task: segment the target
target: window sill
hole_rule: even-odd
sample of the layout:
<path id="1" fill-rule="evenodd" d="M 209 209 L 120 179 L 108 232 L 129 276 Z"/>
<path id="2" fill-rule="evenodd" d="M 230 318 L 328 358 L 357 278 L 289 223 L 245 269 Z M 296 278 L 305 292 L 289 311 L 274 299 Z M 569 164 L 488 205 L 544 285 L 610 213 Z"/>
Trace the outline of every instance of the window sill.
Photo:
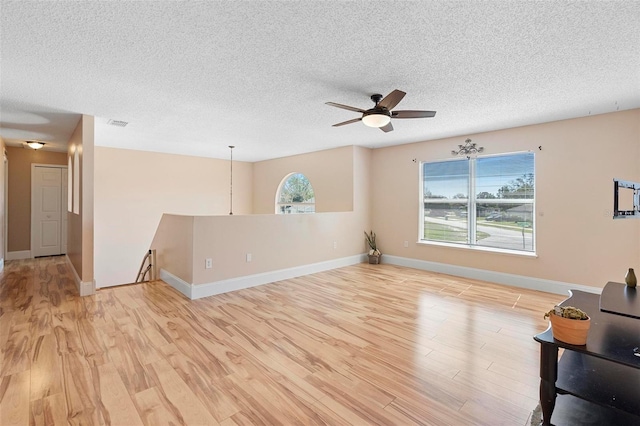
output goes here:
<path id="1" fill-rule="evenodd" d="M 498 248 L 478 246 L 474 246 L 466 244 L 457 244 L 442 242 L 427 241 L 423 240 L 420 240 L 416 243 L 420 245 L 445 247 L 450 248 L 466 250 L 485 252 L 517 256 L 524 257 L 537 258 L 538 256 L 536 252 L 530 252 Z"/>

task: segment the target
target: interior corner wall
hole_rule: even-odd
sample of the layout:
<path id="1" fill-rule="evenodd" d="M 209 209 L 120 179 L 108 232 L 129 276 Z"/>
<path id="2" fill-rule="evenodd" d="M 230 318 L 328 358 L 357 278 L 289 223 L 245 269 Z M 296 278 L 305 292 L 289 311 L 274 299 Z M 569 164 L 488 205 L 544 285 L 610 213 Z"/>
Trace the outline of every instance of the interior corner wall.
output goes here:
<path id="1" fill-rule="evenodd" d="M 275 214 L 276 195 L 283 180 L 288 175 L 295 172 L 304 174 L 309 180 L 314 190 L 316 203 L 315 208 L 317 212 L 336 212 L 353 211 L 354 207 L 353 189 L 354 185 L 353 164 L 354 147 L 350 146 L 339 148 L 262 161 L 254 163 L 253 188 L 253 214 Z"/>
<path id="2" fill-rule="evenodd" d="M 80 200 L 71 200 L 72 204 L 76 203 L 79 207 L 78 212 L 68 212 L 68 237 L 67 254 L 76 272 L 82 283 L 89 283 L 93 287 L 94 275 L 94 249 L 93 245 L 94 187 L 93 183 L 94 165 L 94 116 L 82 115 L 68 143 L 68 150 L 67 155 L 80 162 L 78 166 L 73 168 L 78 170 L 78 174 L 69 170 L 72 175 L 72 185 L 78 185 L 79 189 L 78 193 L 72 196 L 78 196 Z M 63 165 L 68 163 L 66 157 Z M 77 151 L 78 157 L 74 156 Z"/>
<path id="3" fill-rule="evenodd" d="M 83 146 L 82 165 L 82 181 L 81 190 L 82 198 L 81 202 L 82 220 L 82 268 L 83 272 L 80 276 L 83 282 L 89 282 L 93 283 L 94 279 L 94 177 L 95 133 L 95 120 L 94 116 L 82 115 L 82 142 Z"/>
<path id="4" fill-rule="evenodd" d="M 150 248 L 156 250 L 156 262 L 155 267 L 159 277 L 162 269 L 187 283 L 193 283 L 194 265 L 193 257 L 194 247 L 194 221 L 196 217 L 180 215 L 163 214 L 154 236 Z M 221 237 L 216 234 L 214 241 L 219 242 Z M 228 214 L 223 217 L 233 217 Z"/>
<path id="5" fill-rule="evenodd" d="M 190 215 L 228 215 L 230 208 L 230 162 L 225 160 L 130 150 L 97 146 L 95 150 L 95 276 L 97 288 L 130 283 L 135 281 L 142 259 L 151 245 L 163 214 Z M 233 161 L 233 215 L 252 214 L 252 183 L 253 163 Z M 101 136 L 97 134 L 98 144 Z"/>
<path id="6" fill-rule="evenodd" d="M 5 187 L 5 164 L 6 152 L 4 140 L 0 135 L 0 150 L 4 156 L 0 161 L 0 272 L 4 269 L 5 251 L 6 233 L 5 224 L 5 212 L 6 208 L 5 199 L 6 194 Z"/>
<path id="7" fill-rule="evenodd" d="M 7 217 L 8 221 L 7 252 L 15 252 L 30 251 L 31 237 L 31 165 L 35 163 L 40 164 L 67 165 L 66 153 L 28 149 L 21 147 L 13 147 L 7 146 L 6 151 L 9 163 L 8 170 L 8 196 Z"/>
<path id="8" fill-rule="evenodd" d="M 613 178 L 640 182 L 640 109 L 568 120 L 378 149 L 372 152 L 372 221 L 384 253 L 401 257 L 601 288 L 609 281 L 623 282 L 628 267 L 640 268 L 640 219 L 613 220 L 612 216 L 613 204 Z M 530 150 L 535 153 L 536 173 L 536 216 L 535 229 L 537 258 L 458 248 L 419 244 L 419 161 L 434 161 L 451 159 L 451 151 L 468 138 L 484 148 L 487 155 Z M 411 241 L 408 248 L 403 247 L 403 241 Z"/>
<path id="9" fill-rule="evenodd" d="M 375 183 L 372 179 L 371 165 L 373 153 L 372 149 L 360 147 L 354 147 L 353 154 L 353 195 L 354 211 L 361 212 L 361 225 L 363 232 L 372 228 L 371 216 L 372 202 L 371 198 L 372 188 Z"/>

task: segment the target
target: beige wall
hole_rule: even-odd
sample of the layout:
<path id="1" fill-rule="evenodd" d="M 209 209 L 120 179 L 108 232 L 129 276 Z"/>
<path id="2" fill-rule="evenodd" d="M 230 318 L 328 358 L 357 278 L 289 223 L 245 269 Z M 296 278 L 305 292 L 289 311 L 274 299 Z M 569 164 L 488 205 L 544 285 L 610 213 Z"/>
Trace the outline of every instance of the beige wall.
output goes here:
<path id="1" fill-rule="evenodd" d="M 164 214 L 150 248 L 157 249 L 157 263 L 160 268 L 190 284 L 206 284 L 228 279 L 287 269 L 362 254 L 364 250 L 360 217 L 354 212 L 339 212 L 302 215 L 252 215 L 184 216 Z M 212 259 L 213 267 L 206 270 L 204 261 L 208 258 Z M 252 260 L 247 262 L 247 254 L 251 254 Z"/>
<path id="2" fill-rule="evenodd" d="M 7 157 L 9 162 L 8 171 L 8 223 L 7 252 L 29 251 L 31 238 L 31 164 L 44 164 L 67 165 L 67 157 L 65 153 L 28 149 L 21 147 L 6 147 Z"/>
<path id="3" fill-rule="evenodd" d="M 371 159 L 371 149 L 348 147 L 334 150 L 296 156 L 303 164 L 313 164 L 327 161 L 323 167 L 311 168 L 314 188 L 321 188 L 321 193 L 330 193 L 334 185 L 339 203 L 328 203 L 339 208 L 351 207 L 352 211 L 319 213 L 304 215 L 273 215 L 275 194 L 265 198 L 264 206 L 270 214 L 256 215 L 212 216 L 188 218 L 179 216 L 164 215 L 152 245 L 157 251 L 159 267 L 191 284 L 205 284 L 233 278 L 287 269 L 361 254 L 366 251 L 363 232 L 370 223 L 370 210 L 369 187 Z M 287 158 L 261 162 L 258 167 L 254 167 L 253 183 L 261 188 L 276 188 L 283 176 L 292 171 L 301 171 L 293 156 Z M 213 269 L 205 269 L 205 261 L 208 257 L 213 260 Z M 247 253 L 252 255 L 252 261 L 246 262 Z M 193 232 L 186 230 L 192 222 Z"/>
<path id="4" fill-rule="evenodd" d="M 96 286 L 102 287 L 134 282 L 141 262 L 153 239 L 163 214 L 210 215 L 228 215 L 230 204 L 230 162 L 224 160 L 175 155 L 100 147 L 96 147 L 95 164 L 95 270 Z M 252 214 L 252 163 L 233 161 L 233 205 L 234 215 Z"/>
<path id="5" fill-rule="evenodd" d="M 627 111 L 550 123 L 373 150 L 371 187 L 373 228 L 377 233 L 383 253 L 410 258 L 583 285 L 601 287 L 608 281 L 622 281 L 628 267 L 640 268 L 640 220 L 612 220 L 613 177 L 640 182 L 640 110 Z M 432 161 L 452 158 L 450 152 L 468 137 L 484 148 L 486 155 L 530 150 L 536 153 L 536 215 L 537 258 L 417 244 L 419 213 L 419 165 L 411 160 Z M 405 240 L 410 242 L 409 248 L 402 247 Z"/>
<path id="6" fill-rule="evenodd" d="M 194 216 L 185 216 L 168 214 L 164 214 L 156 231 L 150 248 L 156 250 L 156 266 L 162 265 L 156 268 L 156 272 L 159 274 L 161 268 L 189 283 L 193 283 L 193 277 L 194 263 L 193 259 L 194 241 Z"/>
<path id="7" fill-rule="evenodd" d="M 321 213 L 303 215 L 263 215 L 196 217 L 194 222 L 193 277 L 193 284 L 203 284 L 232 278 L 301 266 L 360 254 L 364 252 L 360 217 L 353 212 Z M 205 269 L 205 258 L 213 259 L 213 269 Z M 246 256 L 249 252 L 252 256 L 252 262 L 246 262 Z"/>
<path id="8" fill-rule="evenodd" d="M 96 147 L 95 161 L 95 273 L 98 287 L 133 282 L 145 251 L 153 244 L 172 247 L 179 257 L 171 260 L 159 252 L 158 263 L 187 281 L 197 284 L 322 261 L 365 252 L 362 229 L 374 229 L 385 254 L 558 281 L 600 287 L 608 280 L 622 280 L 628 267 L 640 268 L 640 220 L 612 220 L 612 178 L 640 181 L 640 109 L 617 113 L 379 149 L 348 147 L 254 163 L 234 162 L 234 217 L 228 217 L 228 161 Z M 450 151 L 469 136 L 489 154 L 529 150 L 536 152 L 537 193 L 537 258 L 415 244 L 418 237 L 418 164 L 411 160 L 428 161 L 451 158 Z M 292 171 L 307 174 L 315 188 L 319 212 L 334 211 L 343 213 L 285 217 L 273 215 L 276 191 L 283 178 Z M 187 219 L 175 219 L 176 237 L 164 240 L 156 234 L 163 214 L 221 216 Z M 214 259 L 214 268 L 208 271 L 203 267 L 206 256 Z M 253 253 L 253 262 L 246 262 L 246 253 Z M 410 247 L 403 248 L 404 240 L 410 241 Z"/>
<path id="9" fill-rule="evenodd" d="M 254 163 L 253 198 L 253 214 L 271 214 L 275 213 L 276 194 L 284 178 L 291 173 L 298 172 L 303 174 L 309 179 L 314 190 L 316 202 L 316 212 L 330 212 L 353 211 L 353 157 L 354 147 L 347 147 L 328 150 L 264 161 Z"/>
<path id="10" fill-rule="evenodd" d="M 0 162 L 0 272 L 4 266 L 5 254 L 5 244 L 6 240 L 5 229 L 5 196 L 7 195 L 5 189 L 5 174 L 6 168 L 5 161 L 6 153 L 5 144 L 3 139 L 0 135 L 0 150 L 3 154 L 3 157 Z"/>
<path id="11" fill-rule="evenodd" d="M 68 213 L 68 239 L 67 254 L 81 282 L 93 285 L 94 275 L 94 117 L 83 114 L 68 143 L 68 154 L 73 160 L 75 152 L 79 153 L 78 159 L 79 163 L 79 176 L 71 171 L 68 172 L 73 175 L 72 187 L 76 180 L 79 184 L 79 213 Z M 68 164 L 66 156 L 63 164 Z"/>
<path id="12" fill-rule="evenodd" d="M 353 147 L 353 189 L 354 211 L 358 213 L 361 221 L 362 234 L 362 240 L 364 244 L 364 231 L 371 229 L 371 201 L 372 187 L 376 183 L 372 181 L 372 160 L 373 150 L 367 148 L 357 147 Z M 363 246 L 366 252 L 369 247 Z"/>

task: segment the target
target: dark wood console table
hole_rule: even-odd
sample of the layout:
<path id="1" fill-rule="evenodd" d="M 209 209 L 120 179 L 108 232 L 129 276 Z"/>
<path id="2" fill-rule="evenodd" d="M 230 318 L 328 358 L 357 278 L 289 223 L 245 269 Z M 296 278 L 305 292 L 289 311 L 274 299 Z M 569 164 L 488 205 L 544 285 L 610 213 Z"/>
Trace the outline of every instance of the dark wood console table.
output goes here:
<path id="1" fill-rule="evenodd" d="M 624 284 L 608 283 L 607 312 L 600 310 L 600 295 L 572 290 L 570 297 L 561 304 L 580 308 L 591 317 L 591 326 L 586 345 L 576 346 L 555 340 L 550 329 L 533 337 L 541 346 L 540 371 L 540 402 L 543 414 L 543 425 L 625 425 L 640 425 L 640 320 L 628 314 L 630 304 L 634 304 L 635 290 L 626 289 Z M 625 308 L 626 314 L 611 313 L 616 311 L 616 303 Z M 618 288 L 620 292 L 619 302 L 615 301 Z M 565 349 L 558 361 L 559 348 Z"/>

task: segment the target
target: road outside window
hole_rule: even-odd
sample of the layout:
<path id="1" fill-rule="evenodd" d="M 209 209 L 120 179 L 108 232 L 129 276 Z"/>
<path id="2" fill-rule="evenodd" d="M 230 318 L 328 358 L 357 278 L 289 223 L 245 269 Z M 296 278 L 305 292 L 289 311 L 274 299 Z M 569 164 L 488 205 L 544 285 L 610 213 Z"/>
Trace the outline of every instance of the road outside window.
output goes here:
<path id="1" fill-rule="evenodd" d="M 425 242 L 436 242 L 528 252 L 535 252 L 535 230 L 534 226 L 535 198 L 535 171 L 533 153 L 516 153 L 504 155 L 461 159 L 446 161 L 421 163 L 421 193 L 423 200 L 421 204 L 421 232 L 420 239 Z"/>

